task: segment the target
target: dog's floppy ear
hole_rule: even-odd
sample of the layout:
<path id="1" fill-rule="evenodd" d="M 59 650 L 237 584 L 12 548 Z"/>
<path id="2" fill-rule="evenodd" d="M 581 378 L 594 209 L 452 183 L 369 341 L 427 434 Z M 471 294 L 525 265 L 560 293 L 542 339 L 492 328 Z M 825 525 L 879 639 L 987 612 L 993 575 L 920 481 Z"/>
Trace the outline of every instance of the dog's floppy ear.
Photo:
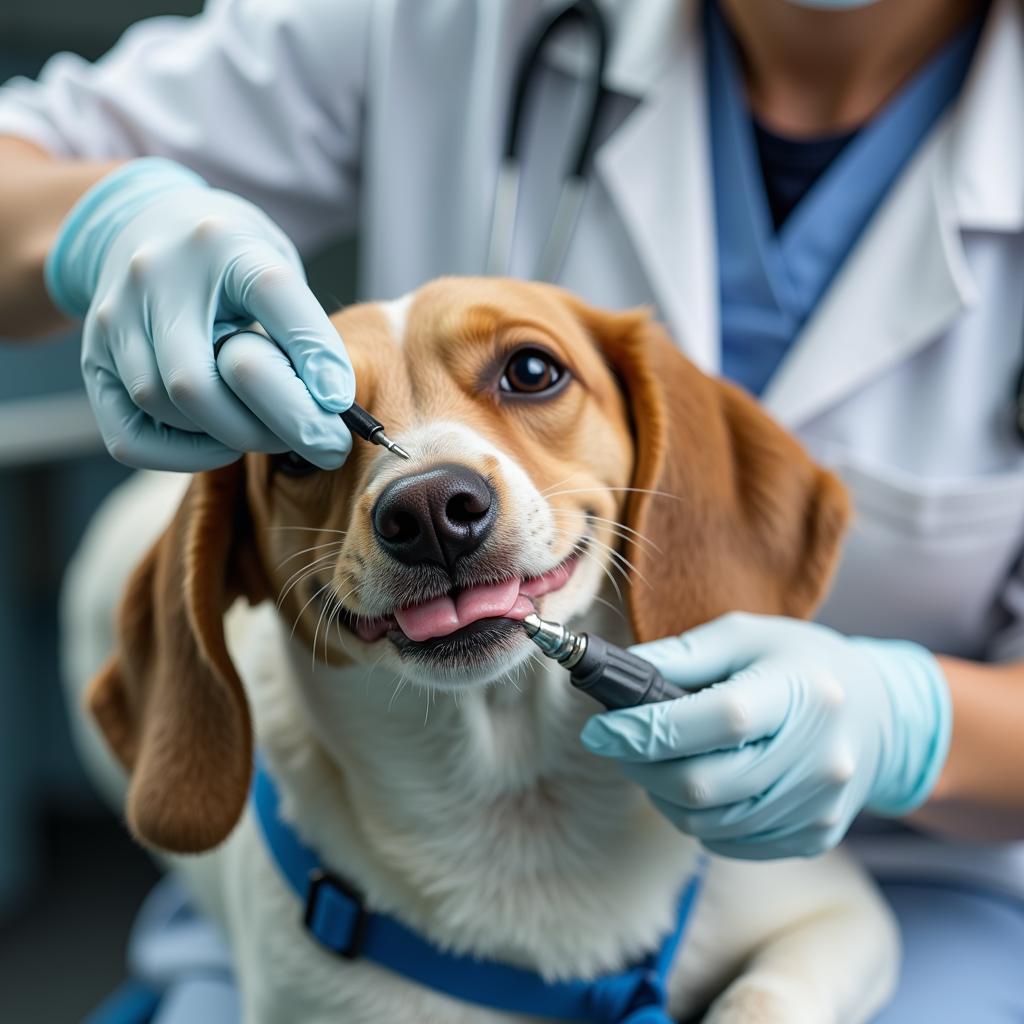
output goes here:
<path id="1" fill-rule="evenodd" d="M 629 597 L 631 623 L 637 639 L 646 640 L 680 632 L 732 609 L 807 617 L 823 597 L 836 562 L 849 511 L 848 497 L 839 480 L 813 463 L 801 446 L 740 389 L 705 375 L 686 359 L 645 310 L 610 314 L 578 304 L 576 312 L 598 344 L 627 394 L 635 442 L 634 489 L 627 504 L 626 524 L 649 542 L 632 541 L 626 554 L 635 567 Z"/>
<path id="2" fill-rule="evenodd" d="M 251 525 L 244 500 L 245 470 L 242 461 L 227 467 L 195 476 L 171 524 L 133 574 L 120 605 L 116 651 L 88 691 L 88 705 L 116 756 L 130 773 L 126 813 L 131 831 L 145 844 L 175 852 L 198 852 L 211 848 L 226 837 L 238 819 L 247 796 L 252 762 L 251 726 L 246 697 L 225 645 L 223 614 L 240 593 L 255 602 L 263 598 L 265 586 L 251 543 Z"/>

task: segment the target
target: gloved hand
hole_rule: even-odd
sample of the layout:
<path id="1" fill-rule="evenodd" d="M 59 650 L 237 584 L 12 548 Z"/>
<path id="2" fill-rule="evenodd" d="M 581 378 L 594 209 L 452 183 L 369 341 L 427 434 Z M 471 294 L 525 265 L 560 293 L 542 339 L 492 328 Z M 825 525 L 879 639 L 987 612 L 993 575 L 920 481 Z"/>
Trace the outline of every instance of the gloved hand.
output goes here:
<path id="1" fill-rule="evenodd" d="M 85 316 L 81 359 L 86 388 L 109 452 L 129 465 L 175 470 L 200 470 L 227 464 L 246 451 L 293 451 L 324 469 L 342 465 L 352 440 L 339 416 L 355 399 L 354 373 L 339 337 L 307 285 L 298 255 L 288 238 L 259 209 L 238 196 L 208 187 L 198 175 L 171 161 L 149 158 L 130 162 L 104 178 L 80 199 L 63 223 L 45 266 L 46 285 L 54 302 L 70 316 Z M 255 320 L 261 323 L 275 343 L 234 345 L 229 382 L 219 375 L 213 349 L 215 337 Z"/>
<path id="2" fill-rule="evenodd" d="M 666 678 L 694 693 L 675 700 L 597 715 L 588 721 L 580 738 L 593 753 L 618 759 L 625 774 L 648 790 L 653 803 L 681 830 L 700 839 L 710 851 L 735 858 L 758 859 L 816 855 L 838 843 L 863 807 L 884 815 L 901 816 L 923 803 L 937 780 L 947 753 L 951 728 L 950 698 L 945 677 L 932 654 L 911 642 L 846 637 L 823 626 L 796 620 L 736 613 L 724 616 L 685 634 L 637 646 L 633 650 L 656 665 Z"/>

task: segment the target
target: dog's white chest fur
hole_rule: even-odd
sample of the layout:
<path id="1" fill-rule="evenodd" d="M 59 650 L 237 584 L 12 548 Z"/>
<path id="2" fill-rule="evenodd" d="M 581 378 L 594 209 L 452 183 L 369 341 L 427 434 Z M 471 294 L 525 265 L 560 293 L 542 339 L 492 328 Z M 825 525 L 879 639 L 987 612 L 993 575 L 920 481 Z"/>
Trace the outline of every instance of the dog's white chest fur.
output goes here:
<path id="1" fill-rule="evenodd" d="M 290 645 L 273 609 L 236 607 L 228 618 L 228 637 L 254 706 L 260 741 L 281 789 L 283 813 L 329 865 L 356 883 L 374 909 L 389 912 L 442 946 L 533 968 L 550 977 L 584 977 L 619 968 L 656 943 L 672 921 L 677 896 L 696 864 L 697 844 L 676 832 L 614 768 L 584 753 L 575 738 L 591 708 L 557 675 L 542 667 L 508 685 L 428 704 L 425 693 L 394 692 L 399 680 L 374 678 L 372 671 L 311 672 L 299 647 Z M 705 1019 L 716 1024 L 815 1024 L 860 1020 L 890 984 L 897 950 L 889 919 L 867 881 L 844 857 L 835 853 L 812 862 L 739 863 L 713 859 L 671 983 L 673 1012 L 689 1014 L 704 1005 L 747 965 Z M 455 1001 L 365 962 L 346 962 L 321 949 L 302 929 L 300 904 L 272 862 L 250 809 L 226 842 L 211 854 L 176 861 L 200 903 L 222 923 L 234 951 L 246 1021 L 261 1024 L 377 1024 L 494 1024 L 523 1019 Z"/>
<path id="2" fill-rule="evenodd" d="M 330 866 L 356 883 L 375 908 L 396 914 L 424 935 L 447 947 L 531 967 L 552 978 L 584 977 L 624 967 L 651 948 L 672 924 L 677 895 L 696 865 L 696 845 L 678 834 L 613 767 L 586 753 L 575 738 L 592 707 L 565 683 L 563 670 L 536 662 L 506 683 L 436 700 L 393 679 L 364 668 L 347 671 L 313 670 L 303 649 L 290 643 L 272 608 L 238 609 L 229 618 L 228 636 L 252 702 L 263 748 L 281 789 L 283 813 Z M 340 1009 L 345 1020 L 381 1020 L 386 990 L 400 993 L 386 1019 L 424 1021 L 428 1005 L 410 1004 L 411 987 L 391 979 L 382 987 L 377 969 L 345 963 L 319 950 L 300 930 L 298 902 L 272 868 L 250 813 L 213 858 L 226 863 L 217 873 L 227 887 L 221 909 L 241 960 L 261 964 L 245 987 L 256 1019 L 295 1019 L 283 1010 L 301 998 Z M 438 1019 L 455 1020 L 451 1001 L 423 997 L 439 1004 Z M 467 1019 L 485 1020 L 475 1008 Z"/>

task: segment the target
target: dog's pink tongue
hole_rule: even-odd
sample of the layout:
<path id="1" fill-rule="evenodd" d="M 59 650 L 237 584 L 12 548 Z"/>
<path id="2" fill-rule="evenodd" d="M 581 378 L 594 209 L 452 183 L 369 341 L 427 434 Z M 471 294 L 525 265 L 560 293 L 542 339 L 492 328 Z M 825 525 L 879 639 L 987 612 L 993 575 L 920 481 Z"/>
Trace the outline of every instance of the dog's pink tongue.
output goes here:
<path id="1" fill-rule="evenodd" d="M 512 580 L 506 582 L 476 586 L 460 592 L 455 599 L 445 596 L 399 610 L 394 613 L 400 629 L 410 640 L 421 641 L 450 634 L 476 621 L 486 618 L 503 617 L 518 604 L 520 580 Z"/>

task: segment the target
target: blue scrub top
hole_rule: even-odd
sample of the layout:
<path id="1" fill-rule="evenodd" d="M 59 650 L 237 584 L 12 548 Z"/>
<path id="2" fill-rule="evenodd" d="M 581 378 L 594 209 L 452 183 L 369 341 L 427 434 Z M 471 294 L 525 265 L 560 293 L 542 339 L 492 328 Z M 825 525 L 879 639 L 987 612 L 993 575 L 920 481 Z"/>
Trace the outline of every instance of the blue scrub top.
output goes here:
<path id="1" fill-rule="evenodd" d="M 930 129 L 956 97 L 966 75 L 984 22 L 984 11 L 936 53 L 839 152 L 775 232 L 734 42 L 716 3 L 708 3 L 705 22 L 711 158 L 714 181 L 722 335 L 722 374 L 759 395 L 812 313 L 873 214 Z"/>

